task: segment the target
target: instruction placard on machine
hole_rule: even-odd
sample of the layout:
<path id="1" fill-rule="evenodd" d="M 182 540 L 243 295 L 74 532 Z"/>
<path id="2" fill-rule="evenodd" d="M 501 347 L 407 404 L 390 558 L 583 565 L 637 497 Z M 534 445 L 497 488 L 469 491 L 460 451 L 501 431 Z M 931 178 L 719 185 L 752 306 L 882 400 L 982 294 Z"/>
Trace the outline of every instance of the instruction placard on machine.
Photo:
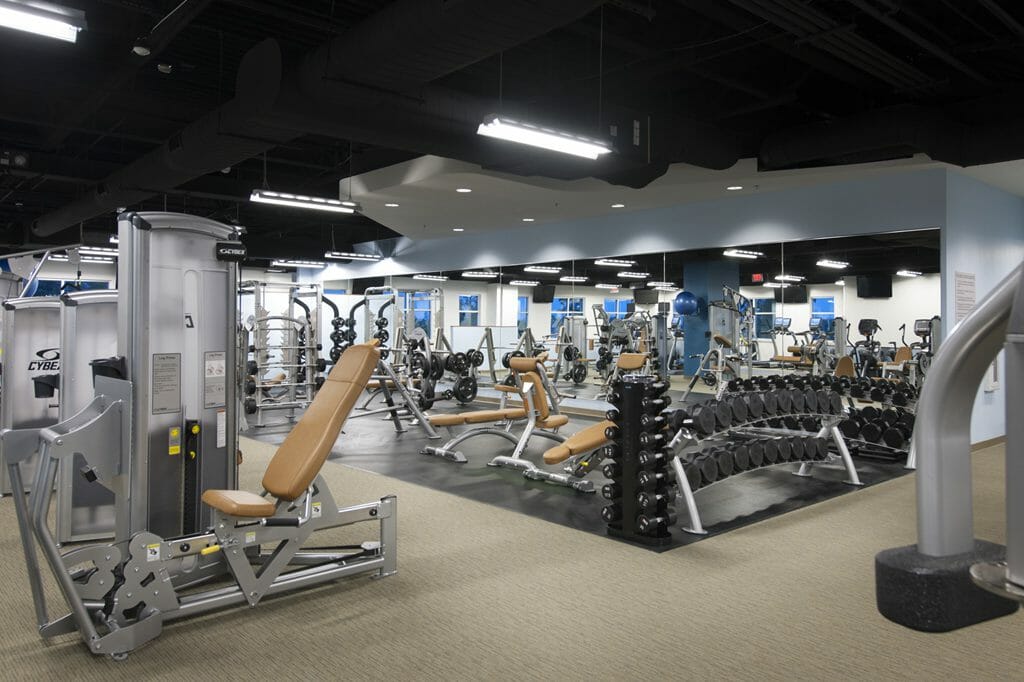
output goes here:
<path id="1" fill-rule="evenodd" d="M 206 352 L 204 356 L 204 408 L 211 408 L 224 406 L 226 402 L 226 352 L 222 351 Z"/>
<path id="2" fill-rule="evenodd" d="M 151 390 L 152 406 L 152 414 L 162 414 L 179 413 L 181 409 L 181 353 L 157 353 L 152 355 L 152 386 Z"/>

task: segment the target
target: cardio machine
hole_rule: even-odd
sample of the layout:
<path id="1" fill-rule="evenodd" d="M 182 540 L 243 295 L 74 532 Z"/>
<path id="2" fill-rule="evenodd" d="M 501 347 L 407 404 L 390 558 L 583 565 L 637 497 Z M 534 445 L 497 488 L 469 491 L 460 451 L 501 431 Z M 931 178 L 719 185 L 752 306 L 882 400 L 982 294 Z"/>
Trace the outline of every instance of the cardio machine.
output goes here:
<path id="1" fill-rule="evenodd" d="M 13 496 L 39 632 L 44 639 L 77 631 L 92 653 L 120 659 L 160 634 L 166 622 L 237 604 L 257 605 L 263 598 L 368 571 L 379 578 L 396 572 L 397 503 L 394 497 L 348 507 L 338 507 L 320 471 L 349 412 L 379 361 L 379 350 L 368 344 L 349 348 L 267 466 L 261 495 L 237 490 L 237 423 L 239 408 L 235 339 L 238 252 L 245 253 L 235 228 L 198 217 L 163 213 L 123 213 L 119 218 L 118 356 L 92 361 L 95 396 L 83 409 L 51 426 L 2 430 L 0 445 L 14 489 L 22 488 L 22 475 L 36 468 L 29 496 Z M 114 493 L 115 541 L 60 548 L 49 525 L 58 469 L 80 459 L 79 476 Z M 372 521 L 380 528 L 377 539 L 359 544 L 303 549 L 314 531 Z M 54 576 L 68 612 L 54 619 L 50 616 L 36 550 Z M 228 576 L 235 582 L 205 587 L 207 581 Z"/>

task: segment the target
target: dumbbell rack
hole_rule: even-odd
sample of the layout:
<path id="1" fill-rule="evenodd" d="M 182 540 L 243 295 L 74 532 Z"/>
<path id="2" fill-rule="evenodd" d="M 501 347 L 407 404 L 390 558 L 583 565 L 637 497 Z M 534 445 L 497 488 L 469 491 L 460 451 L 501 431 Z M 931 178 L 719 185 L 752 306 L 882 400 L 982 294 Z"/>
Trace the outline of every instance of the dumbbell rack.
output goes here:
<path id="1" fill-rule="evenodd" d="M 616 384 L 612 402 L 615 408 L 609 415 L 615 423 L 613 443 L 604 452 L 611 461 L 604 470 L 611 482 L 602 489 L 603 496 L 612 502 L 601 511 L 609 535 L 648 546 L 666 546 L 672 543 L 671 528 L 675 521 L 669 490 L 672 472 L 668 470 L 668 456 L 642 464 L 640 457 L 641 450 L 650 448 L 650 439 L 666 440 L 664 421 L 658 414 L 663 408 L 645 409 L 645 400 L 656 400 L 668 390 L 668 383 L 655 376 L 645 375 L 625 375 Z M 652 486 L 642 486 L 641 477 L 657 482 Z"/>
<path id="2" fill-rule="evenodd" d="M 247 413 L 256 415 L 258 428 L 265 426 L 264 412 L 275 410 L 289 410 L 289 419 L 295 421 L 297 409 L 305 409 L 312 400 L 322 380 L 319 373 L 326 367 L 318 354 L 312 326 L 306 319 L 277 315 L 269 315 L 255 318 L 254 343 L 250 347 L 253 359 L 248 362 L 246 367 L 251 379 L 247 379 L 245 408 Z M 285 375 L 285 381 L 267 381 L 266 376 L 268 370 L 279 368 Z M 276 388 L 285 388 L 287 393 L 276 397 L 269 395 L 269 391 Z M 268 340 L 272 333 L 280 334 L 281 343 L 273 343 Z M 310 364 L 309 358 L 316 358 L 316 363 Z M 281 360 L 274 360 L 275 353 Z"/>

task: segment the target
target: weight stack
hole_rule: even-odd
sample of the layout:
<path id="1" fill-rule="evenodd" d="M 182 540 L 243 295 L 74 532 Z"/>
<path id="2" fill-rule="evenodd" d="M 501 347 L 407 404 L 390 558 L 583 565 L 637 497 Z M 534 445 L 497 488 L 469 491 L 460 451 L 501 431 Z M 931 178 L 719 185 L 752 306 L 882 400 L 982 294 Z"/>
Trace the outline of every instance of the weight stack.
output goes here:
<path id="1" fill-rule="evenodd" d="M 609 398 L 615 408 L 607 416 L 616 424 L 606 432 L 613 443 L 606 451 L 613 464 L 604 468 L 612 482 L 603 489 L 603 495 L 611 502 L 602 511 L 609 535 L 647 546 L 667 546 L 672 542 L 671 527 L 676 522 L 668 484 L 673 480 L 670 466 L 672 455 L 667 445 L 672 435 L 667 426 L 667 420 L 659 416 L 664 406 L 650 407 L 668 388 L 668 383 L 655 376 L 628 375 L 613 385 Z M 645 477 L 655 476 L 659 481 L 653 490 L 641 488 L 640 477 L 646 471 Z M 641 464 L 641 451 L 648 453 Z M 660 451 L 665 456 L 649 456 Z"/>

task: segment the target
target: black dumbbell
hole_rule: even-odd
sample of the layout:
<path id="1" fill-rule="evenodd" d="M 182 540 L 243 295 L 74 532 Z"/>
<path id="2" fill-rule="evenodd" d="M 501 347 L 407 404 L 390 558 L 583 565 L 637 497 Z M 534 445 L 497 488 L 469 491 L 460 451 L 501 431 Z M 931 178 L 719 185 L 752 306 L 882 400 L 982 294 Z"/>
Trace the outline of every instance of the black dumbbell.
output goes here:
<path id="1" fill-rule="evenodd" d="M 779 438 L 773 440 L 778 452 L 778 462 L 786 462 L 794 459 L 794 452 L 791 440 L 787 438 Z"/>
<path id="2" fill-rule="evenodd" d="M 701 475 L 702 485 L 707 485 L 715 482 L 719 477 L 719 471 L 717 459 L 713 452 L 700 455 L 694 459 L 694 463 L 699 469 Z"/>
<path id="3" fill-rule="evenodd" d="M 735 463 L 732 452 L 725 448 L 717 449 L 712 452 L 718 467 L 718 479 L 722 479 L 732 475 L 735 469 Z"/>
<path id="4" fill-rule="evenodd" d="M 622 518 L 622 507 L 618 503 L 605 506 L 602 510 L 602 519 L 607 523 L 614 523 L 620 521 Z"/>
<path id="5" fill-rule="evenodd" d="M 878 442 L 881 437 L 883 432 L 888 426 L 879 420 L 874 421 L 866 421 L 862 424 L 860 432 L 860 438 L 868 442 L 874 443 Z"/>
<path id="6" fill-rule="evenodd" d="M 702 485 L 701 468 L 696 462 L 691 462 L 683 464 L 684 473 L 686 474 L 687 482 L 691 490 L 696 490 Z"/>
<path id="7" fill-rule="evenodd" d="M 861 429 L 861 424 L 854 418 L 848 418 L 840 422 L 838 426 L 843 436 L 850 439 L 855 439 L 859 437 Z"/>
<path id="8" fill-rule="evenodd" d="M 794 461 L 801 461 L 806 459 L 807 455 L 804 444 L 803 439 L 798 437 L 787 438 L 792 452 L 790 459 Z"/>
<path id="9" fill-rule="evenodd" d="M 660 493 L 654 492 L 642 491 L 637 494 L 636 503 L 645 513 L 660 512 L 666 510 L 672 501 L 673 497 L 666 493 Z"/>
<path id="10" fill-rule="evenodd" d="M 675 524 L 677 520 L 675 514 L 670 512 L 651 516 L 645 514 L 638 517 L 636 524 L 638 532 L 645 535 L 651 535 L 659 533 L 665 530 L 669 527 Z"/>
<path id="11" fill-rule="evenodd" d="M 789 414 L 793 409 L 793 402 L 792 395 L 788 389 L 776 389 L 770 393 L 774 395 L 777 401 L 777 408 L 776 413 Z"/>
<path id="12" fill-rule="evenodd" d="M 903 449 L 910 441 L 912 434 L 912 429 L 902 422 L 898 422 L 883 431 L 881 437 L 883 442 L 890 447 L 896 449 Z"/>
<path id="13" fill-rule="evenodd" d="M 739 444 L 732 447 L 733 460 L 736 471 L 739 472 L 747 470 L 751 468 L 751 461 L 749 449 L 745 444 Z"/>
<path id="14" fill-rule="evenodd" d="M 605 477 L 612 480 L 619 478 L 622 474 L 622 470 L 621 465 L 617 462 L 612 461 L 604 464 L 602 468 L 602 472 Z"/>
<path id="15" fill-rule="evenodd" d="M 621 498 L 622 494 L 622 487 L 620 483 L 612 482 L 602 486 L 601 492 L 603 497 L 608 500 L 615 500 Z"/>
<path id="16" fill-rule="evenodd" d="M 675 475 L 672 469 L 667 469 L 664 471 L 655 471 L 641 470 L 638 474 L 637 482 L 641 490 L 648 491 L 654 491 L 660 486 L 665 486 L 669 485 L 675 481 Z"/>
<path id="17" fill-rule="evenodd" d="M 764 440 L 755 441 L 761 448 L 763 452 L 763 463 L 766 465 L 774 464 L 780 460 L 780 454 L 779 441 L 775 439 L 764 439 Z M 751 451 L 753 448 L 751 444 Z"/>
<path id="18" fill-rule="evenodd" d="M 737 396 L 727 399 L 735 423 L 745 423 L 748 419 L 748 406 L 746 401 L 740 396 Z"/>
<path id="19" fill-rule="evenodd" d="M 638 463 L 641 468 L 651 470 L 656 469 L 668 463 L 671 459 L 670 455 L 662 450 L 657 450 L 653 451 L 647 450 L 641 450 L 638 454 Z"/>

